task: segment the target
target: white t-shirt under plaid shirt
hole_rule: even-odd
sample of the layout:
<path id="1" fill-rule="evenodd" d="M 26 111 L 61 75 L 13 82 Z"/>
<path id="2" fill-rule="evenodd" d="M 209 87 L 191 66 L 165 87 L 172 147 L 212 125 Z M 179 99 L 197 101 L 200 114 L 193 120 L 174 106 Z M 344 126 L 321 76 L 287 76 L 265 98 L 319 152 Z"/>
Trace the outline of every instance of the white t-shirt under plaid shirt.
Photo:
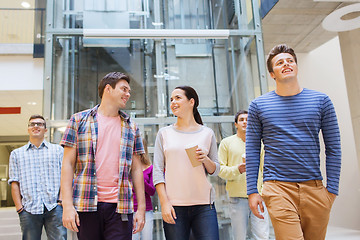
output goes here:
<path id="1" fill-rule="evenodd" d="M 26 211 L 32 214 L 40 214 L 44 213 L 44 205 L 49 212 L 56 207 L 60 188 L 60 183 L 61 167 L 63 155 L 63 149 L 60 145 L 52 144 L 44 140 L 38 148 L 29 142 L 29 143 L 11 152 L 9 163 L 9 184 L 15 181 L 19 182 L 22 199 L 22 203 Z"/>

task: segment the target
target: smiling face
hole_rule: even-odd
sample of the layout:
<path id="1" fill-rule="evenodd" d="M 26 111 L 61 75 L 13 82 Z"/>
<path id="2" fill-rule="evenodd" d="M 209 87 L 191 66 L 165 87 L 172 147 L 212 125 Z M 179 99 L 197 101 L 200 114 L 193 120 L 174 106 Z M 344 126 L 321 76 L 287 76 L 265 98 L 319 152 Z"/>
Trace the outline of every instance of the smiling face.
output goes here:
<path id="1" fill-rule="evenodd" d="M 194 100 L 192 97 L 190 100 L 186 97 L 185 92 L 184 90 L 180 89 L 176 89 L 172 92 L 170 101 L 171 101 L 170 107 L 174 115 L 178 117 L 180 116 L 180 117 L 186 113 L 190 112 L 192 113 L 193 112 L 194 104 Z"/>
<path id="2" fill-rule="evenodd" d="M 47 131 L 46 127 L 45 126 L 45 122 L 43 119 L 39 118 L 34 118 L 36 119 L 31 119 L 28 124 L 28 131 L 30 138 L 35 139 L 44 139 L 44 136 Z"/>
<path id="3" fill-rule="evenodd" d="M 113 88 L 108 84 L 106 85 L 105 90 L 106 94 L 109 96 L 113 103 L 117 105 L 120 109 L 124 109 L 126 106 L 126 104 L 130 97 L 130 93 L 131 89 L 128 82 L 125 80 L 120 80 L 115 86 L 115 88 Z"/>
<path id="4" fill-rule="evenodd" d="M 287 80 L 296 79 L 298 71 L 297 65 L 294 58 L 291 54 L 287 53 L 281 53 L 277 55 L 272 59 L 272 66 L 273 70 L 274 71 L 270 72 L 270 76 L 278 82 L 286 81 Z"/>

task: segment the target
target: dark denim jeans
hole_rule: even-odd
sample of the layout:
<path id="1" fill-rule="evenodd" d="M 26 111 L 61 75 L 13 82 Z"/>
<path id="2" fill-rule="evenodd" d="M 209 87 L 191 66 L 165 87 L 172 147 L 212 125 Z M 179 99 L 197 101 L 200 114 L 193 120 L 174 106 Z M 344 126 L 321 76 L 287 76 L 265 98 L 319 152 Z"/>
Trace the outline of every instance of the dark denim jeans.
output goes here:
<path id="1" fill-rule="evenodd" d="M 62 220 L 62 206 L 57 206 L 50 211 L 45 210 L 43 214 L 32 214 L 24 210 L 19 214 L 20 224 L 23 236 L 22 240 L 37 240 L 41 239 L 42 229 L 44 225 L 46 234 L 49 240 L 67 240 L 67 231 L 65 227 L 63 227 Z"/>
<path id="2" fill-rule="evenodd" d="M 116 212 L 117 204 L 115 203 L 111 203 L 99 202 L 97 206 L 97 212 L 78 212 L 80 220 L 79 232 L 77 234 L 79 240 L 131 240 L 132 238 L 133 214 L 120 214 Z M 128 219 L 122 219 L 122 217 L 126 217 Z"/>
<path id="3" fill-rule="evenodd" d="M 219 234 L 217 217 L 216 210 L 214 204 L 210 205 L 206 205 L 182 206 L 174 206 L 175 211 L 177 219 L 175 220 L 176 224 L 168 224 L 164 221 L 164 227 L 165 235 L 167 240 L 188 240 L 190 235 L 191 230 L 193 235 L 196 240 L 219 240 Z"/>

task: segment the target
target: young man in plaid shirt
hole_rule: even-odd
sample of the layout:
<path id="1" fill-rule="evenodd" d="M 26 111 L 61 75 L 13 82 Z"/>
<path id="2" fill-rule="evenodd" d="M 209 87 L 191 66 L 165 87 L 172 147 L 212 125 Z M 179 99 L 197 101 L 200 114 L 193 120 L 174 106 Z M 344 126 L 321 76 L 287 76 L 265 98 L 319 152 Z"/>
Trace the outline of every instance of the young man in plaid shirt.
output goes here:
<path id="1" fill-rule="evenodd" d="M 142 230 L 145 220 L 145 201 L 142 169 L 139 155 L 144 153 L 140 131 L 135 124 L 123 111 L 130 96 L 129 77 L 123 73 L 113 72 L 106 75 L 99 84 L 99 95 L 101 99 L 101 103 L 93 108 L 74 114 L 71 118 L 60 144 L 64 147 L 63 169 L 61 175 L 61 188 L 63 200 L 63 223 L 66 228 L 76 232 L 80 240 L 102 239 L 127 240 L 132 239 L 132 234 Z M 132 182 L 135 188 L 135 192 L 138 197 L 138 211 L 133 215 Z"/>

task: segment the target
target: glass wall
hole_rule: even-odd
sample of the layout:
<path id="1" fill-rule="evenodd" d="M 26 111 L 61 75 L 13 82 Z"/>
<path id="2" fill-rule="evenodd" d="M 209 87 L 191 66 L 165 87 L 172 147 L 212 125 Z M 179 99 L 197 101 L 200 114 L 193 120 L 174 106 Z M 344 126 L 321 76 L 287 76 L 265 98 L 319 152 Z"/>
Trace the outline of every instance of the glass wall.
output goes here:
<path id="1" fill-rule="evenodd" d="M 231 1 L 227 0 L 145 0 L 112 1 L 108 0 L 85 0 L 81 1 L 67 0 L 59 1 L 49 0 L 47 4 L 47 24 L 45 54 L 45 88 L 44 115 L 50 119 L 51 142 L 59 142 L 68 120 L 73 113 L 93 107 L 100 102 L 97 86 L 102 77 L 108 72 L 119 71 L 128 74 L 131 78 L 132 95 L 125 110 L 139 125 L 143 136 L 148 140 L 150 153 L 152 153 L 156 133 L 160 127 L 173 123 L 175 120 L 169 108 L 169 97 L 173 89 L 179 85 L 190 85 L 196 89 L 200 98 L 199 110 L 206 125 L 214 130 L 218 143 L 225 137 L 234 134 L 233 122 L 234 114 L 241 109 L 247 109 L 250 101 L 266 91 L 265 69 L 258 1 L 252 0 Z M 218 214 L 221 239 L 232 239 L 228 207 L 228 200 L 225 190 L 225 182 L 217 177 L 210 177 L 211 182 L 215 185 L 217 195 L 216 202 Z M 84 33 L 88 29 L 99 30 L 103 29 L 114 30 L 134 30 L 127 35 L 107 37 L 99 35 L 95 38 L 87 37 Z M 154 196 L 155 221 L 154 239 L 163 239 L 160 205 Z M 218 30 L 228 30 L 228 36 L 219 38 L 212 35 Z M 205 35 L 188 37 L 192 30 L 205 30 Z M 181 30 L 180 35 L 169 37 L 170 30 Z M 149 29 L 162 30 L 154 34 L 143 31 Z M 147 34 L 144 38 L 134 37 L 133 33 Z"/>

